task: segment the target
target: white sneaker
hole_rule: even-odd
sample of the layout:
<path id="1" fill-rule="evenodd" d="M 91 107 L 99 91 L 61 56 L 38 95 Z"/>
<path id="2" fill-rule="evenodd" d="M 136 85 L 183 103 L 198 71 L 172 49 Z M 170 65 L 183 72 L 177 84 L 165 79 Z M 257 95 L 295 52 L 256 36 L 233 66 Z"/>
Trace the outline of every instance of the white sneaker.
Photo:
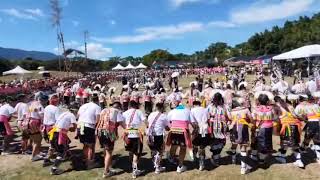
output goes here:
<path id="1" fill-rule="evenodd" d="M 200 165 L 199 167 L 199 171 L 203 171 L 205 168 L 205 166 L 204 165 Z"/>
<path id="2" fill-rule="evenodd" d="M 177 172 L 180 173 L 184 172 L 188 169 L 184 166 L 180 166 L 182 167 L 178 166 L 177 168 Z"/>
<path id="3" fill-rule="evenodd" d="M 165 171 L 167 169 L 164 167 L 159 167 L 155 169 L 155 173 L 157 174 L 161 174 L 160 173 Z"/>
<path id="4" fill-rule="evenodd" d="M 139 169 L 135 170 L 132 172 L 132 178 L 134 179 L 138 177 L 136 176 L 139 176 L 145 171 L 137 170 Z"/>
<path id="5" fill-rule="evenodd" d="M 241 167 L 240 173 L 242 174 L 240 175 L 245 175 L 246 173 L 246 168 L 245 167 Z"/>
<path id="6" fill-rule="evenodd" d="M 296 160 L 293 164 L 298 167 L 300 168 L 304 168 L 304 165 L 302 161 L 300 160 Z"/>
<path id="7" fill-rule="evenodd" d="M 282 164 L 285 164 L 286 163 L 286 159 L 284 157 L 278 156 L 274 158 L 276 159 L 276 160 Z"/>

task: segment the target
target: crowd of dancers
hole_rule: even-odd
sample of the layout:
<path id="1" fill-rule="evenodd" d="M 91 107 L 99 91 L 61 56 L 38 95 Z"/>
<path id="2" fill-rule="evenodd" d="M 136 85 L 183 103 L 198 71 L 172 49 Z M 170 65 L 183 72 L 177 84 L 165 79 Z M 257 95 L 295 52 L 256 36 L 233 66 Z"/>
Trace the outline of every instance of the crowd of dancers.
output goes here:
<path id="1" fill-rule="evenodd" d="M 167 161 L 177 166 L 176 172 L 181 173 L 187 170 L 184 163 L 187 152 L 198 166 L 200 171 L 206 168 L 205 159 L 209 157 L 213 166 L 220 166 L 221 154 L 227 142 L 231 144 L 230 154 L 235 165 L 238 155 L 240 162 L 240 174 L 247 174 L 257 164 L 263 165 L 273 152 L 273 134 L 280 138 L 280 147 L 275 159 L 281 163 L 286 163 L 287 150 L 291 149 L 295 158 L 294 165 L 300 168 L 304 168 L 304 154 L 310 147 L 310 141 L 314 142 L 312 148 L 316 155 L 316 161 L 320 164 L 320 112 L 319 101 L 320 93 L 317 82 L 317 77 L 311 78 L 305 83 L 301 78 L 291 87 L 276 70 L 270 77 L 272 86 L 267 85 L 264 75 L 260 73 L 256 73 L 256 80 L 252 83 L 246 82 L 245 70 L 234 73 L 226 74 L 225 78 L 213 80 L 205 79 L 205 75 L 199 75 L 194 81 L 190 82 L 190 88 L 184 90 L 178 86 L 178 73 L 173 72 L 170 80 L 174 83 L 169 90 L 165 88 L 163 78 L 159 76 L 155 78 L 144 78 L 144 84 L 135 78 L 129 81 L 123 80 L 120 95 L 115 87 L 110 87 L 106 84 L 93 80 L 85 84 L 80 81 L 75 80 L 58 83 L 54 92 L 46 92 L 40 91 L 32 95 L 32 101 L 30 94 L 19 94 L 14 102 L 9 96 L 1 98 L 0 113 L 0 131 L 2 136 L 2 155 L 10 154 L 10 143 L 12 139 L 13 132 L 9 122 L 13 116 L 22 135 L 21 146 L 21 154 L 28 154 L 31 143 L 31 161 L 43 160 L 43 166 L 52 166 L 50 170 L 52 175 L 58 175 L 64 172 L 58 166 L 72 155 L 69 146 L 70 142 L 75 140 L 69 138 L 73 133 L 83 146 L 83 161 L 87 168 L 91 170 L 95 165 L 95 149 L 97 140 L 103 149 L 105 158 L 103 177 L 109 177 L 116 174 L 112 167 L 112 157 L 115 141 L 123 141 L 132 167 L 132 177 L 135 178 L 143 173 L 144 166 L 138 163 L 142 153 L 145 136 L 151 152 L 152 160 L 156 174 L 165 172 L 166 168 L 162 160 L 163 156 L 167 153 Z M 43 140 L 50 144 L 48 153 L 44 154 L 40 151 Z M 124 134 L 117 134 L 122 127 Z M 211 153 L 205 152 L 208 146 Z M 168 152 L 164 153 L 167 146 Z"/>

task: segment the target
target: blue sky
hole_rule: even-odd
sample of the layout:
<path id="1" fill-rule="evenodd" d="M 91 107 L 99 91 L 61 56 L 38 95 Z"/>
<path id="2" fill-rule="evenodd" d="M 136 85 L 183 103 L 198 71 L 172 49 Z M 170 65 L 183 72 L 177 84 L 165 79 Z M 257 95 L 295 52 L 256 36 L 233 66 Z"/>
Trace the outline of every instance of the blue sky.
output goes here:
<path id="1" fill-rule="evenodd" d="M 320 10 L 320 0 L 315 0 L 60 0 L 60 4 L 63 9 L 62 27 L 67 48 L 71 47 L 83 50 L 83 34 L 84 30 L 89 30 L 89 40 L 88 49 L 89 57 L 105 60 L 113 56 L 141 56 L 156 48 L 167 49 L 173 53 L 183 53 L 190 54 L 198 50 L 203 50 L 211 43 L 219 41 L 227 42 L 231 45 L 235 45 L 245 41 L 253 34 L 276 25 L 282 26 L 286 20 L 295 20 L 301 15 L 311 16 Z M 55 29 L 51 26 L 49 0 L 0 0 L 0 46 L 3 47 L 45 51 L 58 53 Z"/>

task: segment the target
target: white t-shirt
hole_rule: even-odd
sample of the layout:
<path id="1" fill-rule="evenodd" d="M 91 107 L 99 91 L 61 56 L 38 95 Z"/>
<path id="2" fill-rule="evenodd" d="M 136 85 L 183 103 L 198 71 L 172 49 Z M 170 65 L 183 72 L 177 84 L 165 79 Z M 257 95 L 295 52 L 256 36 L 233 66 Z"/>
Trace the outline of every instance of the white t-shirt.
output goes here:
<path id="1" fill-rule="evenodd" d="M 54 125 L 56 123 L 57 119 L 60 114 L 59 109 L 57 106 L 51 105 L 49 105 L 45 107 L 44 111 L 44 115 L 43 124 L 46 125 Z"/>
<path id="2" fill-rule="evenodd" d="M 138 129 L 143 123 L 146 119 L 145 115 L 143 114 L 141 110 L 135 109 L 129 109 L 123 113 L 123 117 L 125 118 L 125 121 L 127 128 Z M 138 134 L 131 134 L 129 133 L 128 137 L 131 138 L 135 138 L 139 137 Z M 135 111 L 134 116 L 133 113 L 134 111 Z M 132 122 L 131 120 L 131 116 L 132 118 Z M 131 122 L 130 124 L 130 120 Z"/>
<path id="3" fill-rule="evenodd" d="M 101 112 L 101 107 L 96 104 L 92 102 L 90 102 L 81 106 L 78 112 L 79 118 L 79 122 L 84 122 L 86 127 L 87 125 L 86 124 L 88 124 L 92 125 L 90 127 L 91 129 L 93 124 L 94 125 L 96 124 L 97 117 Z M 94 128 L 94 126 L 92 127 Z"/>
<path id="4" fill-rule="evenodd" d="M 199 134 L 207 134 L 208 132 L 208 122 L 207 124 L 209 117 L 209 113 L 207 109 L 202 107 L 194 107 L 196 108 L 192 108 L 190 114 L 191 118 L 191 122 L 193 123 L 197 123 L 199 127 Z"/>
<path id="5" fill-rule="evenodd" d="M 174 121 L 188 121 L 192 120 L 190 118 L 190 110 L 186 108 L 185 107 L 180 105 L 179 107 L 178 105 L 178 107 L 174 109 L 169 112 L 167 117 L 169 122 Z"/>
<path id="6" fill-rule="evenodd" d="M 3 115 L 9 117 L 15 112 L 15 110 L 12 106 L 8 104 L 5 104 L 1 106 L 0 109 L 0 115 Z"/>
<path id="7" fill-rule="evenodd" d="M 71 125 L 76 123 L 76 119 L 75 115 L 70 112 L 66 111 L 68 112 L 63 112 L 60 116 L 59 115 L 55 124 L 59 129 L 63 129 L 68 130 L 71 126 Z"/>
<path id="8" fill-rule="evenodd" d="M 165 127 L 168 127 L 169 125 L 169 120 L 168 122 L 166 114 L 162 113 L 161 114 L 157 119 L 154 125 L 153 124 L 153 129 L 150 129 L 155 120 L 159 113 L 159 111 L 156 111 L 151 113 L 148 118 L 148 127 L 149 127 L 148 131 L 152 131 L 152 136 L 153 135 L 159 136 L 163 135 L 165 131 Z M 148 132 L 148 134 L 151 133 L 151 132 Z"/>
<path id="9" fill-rule="evenodd" d="M 29 107 L 30 113 L 30 117 L 36 119 L 42 120 L 44 113 L 44 108 L 41 103 L 37 101 L 34 101 L 30 103 Z"/>
<path id="10" fill-rule="evenodd" d="M 24 115 L 25 115 L 28 110 L 28 105 L 26 103 L 20 102 L 15 106 L 15 113 L 17 113 L 17 121 L 19 121 L 23 120 Z"/>

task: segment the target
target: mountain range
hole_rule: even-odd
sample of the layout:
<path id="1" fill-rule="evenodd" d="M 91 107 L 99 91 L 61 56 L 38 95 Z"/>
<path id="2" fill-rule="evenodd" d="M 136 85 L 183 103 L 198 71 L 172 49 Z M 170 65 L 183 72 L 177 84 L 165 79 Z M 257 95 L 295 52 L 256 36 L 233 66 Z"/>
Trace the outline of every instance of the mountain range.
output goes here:
<path id="1" fill-rule="evenodd" d="M 42 60 L 46 61 L 55 59 L 58 57 L 54 53 L 37 51 L 28 51 L 19 49 L 7 48 L 0 47 L 0 59 L 15 60 L 21 60 L 29 58 L 35 60 Z"/>

